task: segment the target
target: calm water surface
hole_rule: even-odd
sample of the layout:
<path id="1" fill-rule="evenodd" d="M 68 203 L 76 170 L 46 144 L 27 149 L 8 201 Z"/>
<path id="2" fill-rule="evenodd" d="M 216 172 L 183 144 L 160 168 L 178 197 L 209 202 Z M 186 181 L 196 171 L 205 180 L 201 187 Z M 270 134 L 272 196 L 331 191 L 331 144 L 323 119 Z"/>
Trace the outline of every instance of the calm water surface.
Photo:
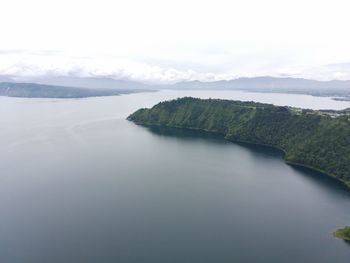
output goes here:
<path id="1" fill-rule="evenodd" d="M 268 263 L 275 262 L 350 262 L 350 244 L 333 237 L 332 232 L 338 227 L 350 224 L 350 193 L 334 180 L 316 173 L 290 167 L 284 163 L 280 153 L 267 148 L 230 143 L 211 135 L 178 130 L 150 129 L 135 125 L 125 120 L 128 115 L 140 107 L 148 107 L 162 100 L 180 96 L 213 97 L 258 101 L 311 108 L 330 108 L 337 109 L 350 107 L 350 102 L 338 102 L 330 99 L 299 95 L 265 94 L 237 92 L 166 91 L 155 93 L 148 93 L 111 97 L 73 100 L 22 99 L 0 97 L 0 212 L 0 262 L 17 263 L 138 262 L 162 263 L 171 262 L 264 262 Z"/>

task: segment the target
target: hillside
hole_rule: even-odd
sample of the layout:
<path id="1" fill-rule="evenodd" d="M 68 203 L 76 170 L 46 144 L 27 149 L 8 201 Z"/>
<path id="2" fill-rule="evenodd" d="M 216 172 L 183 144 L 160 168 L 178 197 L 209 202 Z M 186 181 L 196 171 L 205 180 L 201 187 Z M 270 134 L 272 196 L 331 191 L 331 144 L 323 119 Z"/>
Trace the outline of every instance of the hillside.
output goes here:
<path id="1" fill-rule="evenodd" d="M 148 125 L 154 125 L 203 130 L 220 134 L 229 140 L 267 145 L 283 150 L 285 154 L 285 159 L 288 163 L 306 166 L 322 172 L 334 177 L 350 187 L 350 116 L 346 111 L 335 112 L 304 110 L 286 107 L 279 107 L 268 104 L 212 99 L 204 100 L 192 98 L 184 98 L 171 101 L 162 102 L 149 109 L 140 109 L 127 118 L 137 124 Z"/>
<path id="2" fill-rule="evenodd" d="M 349 242 L 350 240 L 350 226 L 349 226 L 342 228 L 335 231 L 334 236 L 335 236 Z"/>

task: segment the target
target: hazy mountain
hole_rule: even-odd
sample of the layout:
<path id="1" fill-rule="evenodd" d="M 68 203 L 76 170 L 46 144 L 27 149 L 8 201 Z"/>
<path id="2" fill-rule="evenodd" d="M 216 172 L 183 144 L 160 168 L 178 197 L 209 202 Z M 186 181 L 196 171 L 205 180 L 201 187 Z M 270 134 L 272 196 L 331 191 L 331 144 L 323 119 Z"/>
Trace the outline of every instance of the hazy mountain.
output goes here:
<path id="1" fill-rule="evenodd" d="M 150 85 L 139 82 L 124 80 L 117 80 L 112 78 L 104 77 L 88 77 L 66 76 L 42 76 L 38 77 L 12 77 L 10 82 L 24 82 L 41 84 L 48 85 L 53 85 L 73 87 L 89 88 L 98 89 L 150 89 L 154 88 Z M 9 79 L 9 77 L 6 78 Z"/>
<path id="2" fill-rule="evenodd" d="M 321 81 L 298 78 L 285 78 L 263 77 L 256 77 L 254 78 L 241 78 L 227 81 L 205 82 L 196 81 L 179 83 L 172 85 L 172 88 L 181 89 L 199 89 L 222 90 L 243 90 L 247 91 L 270 92 L 295 93 L 307 94 L 323 96 L 350 96 L 350 81 L 333 80 L 331 81 Z"/>
<path id="3" fill-rule="evenodd" d="M 89 97 L 108 96 L 112 96 L 134 92 L 140 91 L 139 90 L 125 89 L 106 89 L 98 88 L 100 89 L 69 87 L 63 86 L 45 85 L 32 83 L 28 83 L 0 82 L 0 96 L 16 97 L 39 98 L 80 98 Z"/>
<path id="4" fill-rule="evenodd" d="M 321 81 L 299 78 L 293 78 L 287 77 L 283 78 L 267 77 L 241 78 L 225 81 L 204 82 L 198 81 L 186 81 L 173 84 L 148 84 L 134 81 L 124 80 L 117 80 L 112 78 L 102 77 L 87 77 L 63 76 L 49 77 L 51 76 L 39 77 L 22 78 L 7 76 L 0 76 L 0 81 L 13 82 L 28 82 L 48 85 L 96 89 L 125 90 L 141 90 L 174 89 L 194 89 L 217 90 L 237 90 L 261 92 L 293 93 L 302 94 L 308 94 L 318 96 L 350 97 L 350 80 L 343 80 Z"/>

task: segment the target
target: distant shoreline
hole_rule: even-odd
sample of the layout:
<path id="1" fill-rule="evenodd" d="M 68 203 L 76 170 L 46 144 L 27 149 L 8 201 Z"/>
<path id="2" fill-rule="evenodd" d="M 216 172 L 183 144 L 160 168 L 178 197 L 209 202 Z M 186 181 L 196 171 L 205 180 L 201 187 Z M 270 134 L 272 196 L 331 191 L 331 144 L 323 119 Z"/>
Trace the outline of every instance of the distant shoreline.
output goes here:
<path id="1" fill-rule="evenodd" d="M 0 82 L 0 96 L 22 98 L 40 98 L 63 99 L 75 99 L 95 97 L 116 96 L 127 94 L 145 92 L 156 92 L 152 89 L 124 89 L 90 88 L 75 87 L 61 86 L 47 85 L 32 83 L 16 83 Z"/>

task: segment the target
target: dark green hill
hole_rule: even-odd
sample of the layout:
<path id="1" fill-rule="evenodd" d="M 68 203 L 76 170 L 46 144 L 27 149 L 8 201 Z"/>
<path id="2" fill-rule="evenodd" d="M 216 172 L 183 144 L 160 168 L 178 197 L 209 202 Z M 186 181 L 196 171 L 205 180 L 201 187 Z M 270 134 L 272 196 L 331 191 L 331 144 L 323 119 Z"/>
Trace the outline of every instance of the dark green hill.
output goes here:
<path id="1" fill-rule="evenodd" d="M 345 111 L 316 111 L 274 106 L 269 104 L 211 99 L 205 100 L 190 98 L 184 98 L 160 103 L 149 109 L 141 109 L 130 115 L 128 119 L 142 125 L 155 125 L 182 128 L 203 130 L 220 134 L 228 140 L 273 146 L 285 152 L 285 159 L 288 163 L 306 166 L 322 172 L 334 177 L 350 187 L 350 115 Z"/>

